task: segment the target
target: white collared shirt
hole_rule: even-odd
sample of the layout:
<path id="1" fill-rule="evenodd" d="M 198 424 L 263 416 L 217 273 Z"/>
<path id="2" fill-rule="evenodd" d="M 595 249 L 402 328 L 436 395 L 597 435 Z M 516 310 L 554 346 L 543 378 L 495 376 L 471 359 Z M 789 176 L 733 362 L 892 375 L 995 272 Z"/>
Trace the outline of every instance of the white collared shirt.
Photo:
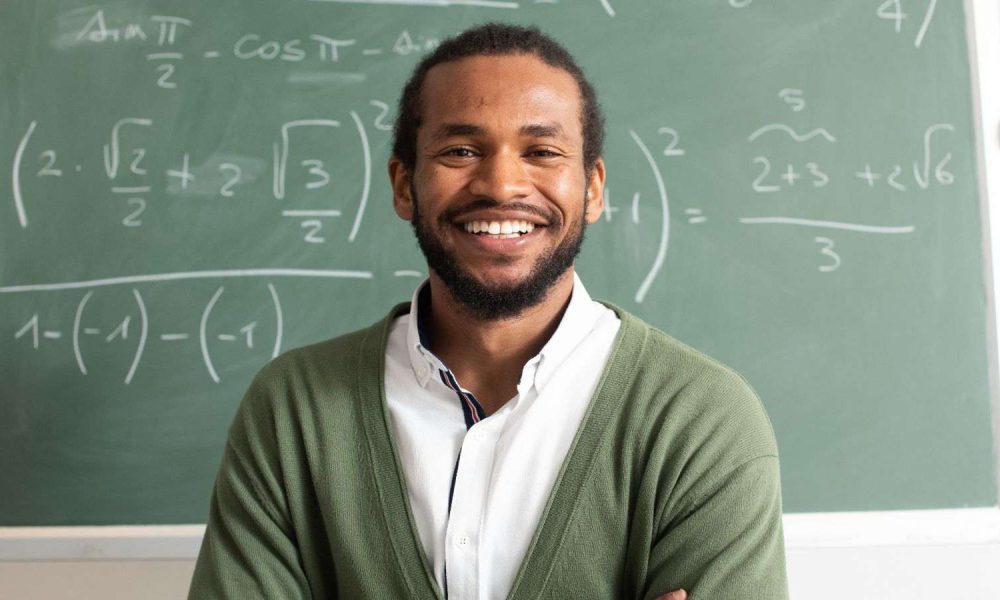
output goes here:
<path id="1" fill-rule="evenodd" d="M 450 600 L 500 600 L 507 596 L 536 529 L 554 483 L 608 359 L 621 322 L 614 312 L 590 298 L 576 273 L 571 299 L 557 329 L 539 353 L 524 365 L 515 396 L 493 414 L 486 417 L 470 392 L 459 386 L 449 368 L 422 345 L 417 316 L 422 284 L 413 295 L 410 313 L 397 318 L 391 326 L 386 353 L 385 387 L 392 431 L 402 465 L 411 508 L 422 545 L 439 586 Z"/>

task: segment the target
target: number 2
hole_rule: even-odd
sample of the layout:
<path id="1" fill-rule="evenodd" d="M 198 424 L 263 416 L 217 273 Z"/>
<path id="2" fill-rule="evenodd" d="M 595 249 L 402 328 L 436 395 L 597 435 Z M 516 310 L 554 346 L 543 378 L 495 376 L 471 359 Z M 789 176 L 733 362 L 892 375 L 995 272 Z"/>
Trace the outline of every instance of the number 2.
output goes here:
<path id="1" fill-rule="evenodd" d="M 157 68 L 162 74 L 157 81 L 157 85 L 163 88 L 172 89 L 177 87 L 177 83 L 169 80 L 174 73 L 176 69 L 175 65 L 168 63 L 159 65 Z"/>
<path id="2" fill-rule="evenodd" d="M 40 154 L 39 158 L 48 157 L 46 164 L 37 173 L 38 176 L 61 176 L 63 171 L 54 168 L 56 160 L 56 152 L 52 150 L 46 150 Z"/>
<path id="3" fill-rule="evenodd" d="M 224 183 L 220 190 L 220 195 L 227 197 L 231 197 L 234 195 L 231 189 L 239 180 L 242 172 L 238 165 L 231 163 L 223 163 L 219 165 L 219 171 L 230 171 L 234 174 L 229 180 Z"/>
<path id="4" fill-rule="evenodd" d="M 146 201 L 141 198 L 134 197 L 127 200 L 127 203 L 132 206 L 137 206 L 138 208 L 128 215 L 122 220 L 122 224 L 128 227 L 136 227 L 141 226 L 142 222 L 138 217 L 143 213 L 146 208 Z"/>
<path id="5" fill-rule="evenodd" d="M 775 192 L 780 191 L 780 187 L 776 185 L 763 185 L 763 181 L 769 174 L 771 167 L 769 160 L 763 156 L 758 156 L 754 158 L 754 163 L 762 164 L 763 170 L 757 178 L 753 181 L 752 187 L 754 191 L 765 193 L 766 192 Z"/>
<path id="6" fill-rule="evenodd" d="M 303 221 L 300 226 L 305 229 L 309 229 L 308 233 L 304 236 L 304 241 L 311 243 L 324 243 L 326 239 L 316 234 L 322 229 L 322 222 L 317 219 Z"/>
<path id="7" fill-rule="evenodd" d="M 663 127 L 658 130 L 658 133 L 668 135 L 670 139 L 669 144 L 663 152 L 664 156 L 670 157 L 673 156 L 682 156 L 686 154 L 686 151 L 677 147 L 679 142 L 679 134 L 673 128 L 667 127 Z"/>

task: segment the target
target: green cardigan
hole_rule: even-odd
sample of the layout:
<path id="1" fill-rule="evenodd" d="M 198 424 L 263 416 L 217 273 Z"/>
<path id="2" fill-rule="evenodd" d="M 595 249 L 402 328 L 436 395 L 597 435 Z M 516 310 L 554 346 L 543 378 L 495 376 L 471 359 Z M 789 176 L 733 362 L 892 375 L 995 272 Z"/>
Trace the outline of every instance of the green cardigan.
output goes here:
<path id="1" fill-rule="evenodd" d="M 613 306 L 623 322 L 614 349 L 561 470 L 508 598 L 558 600 L 648 598 L 679 588 L 688 590 L 690 600 L 779 600 L 787 598 L 777 449 L 771 425 L 759 400 L 739 375 Z M 261 370 L 252 383 L 233 422 L 212 497 L 209 520 L 190 589 L 191 599 L 442 599 L 419 541 L 391 432 L 384 392 L 384 355 L 390 323 L 409 308 L 401 304 L 373 327 L 283 354 Z"/>

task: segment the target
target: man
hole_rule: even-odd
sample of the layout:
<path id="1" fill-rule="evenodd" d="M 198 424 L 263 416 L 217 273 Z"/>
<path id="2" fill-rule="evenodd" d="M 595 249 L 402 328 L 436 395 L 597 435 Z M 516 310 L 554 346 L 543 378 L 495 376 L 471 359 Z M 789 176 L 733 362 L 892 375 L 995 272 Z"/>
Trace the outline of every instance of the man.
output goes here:
<path id="1" fill-rule="evenodd" d="M 591 300 L 573 269 L 587 223 L 596 222 L 603 209 L 603 122 L 593 89 L 567 51 L 537 30 L 490 23 L 446 41 L 419 65 L 403 92 L 389 172 L 397 215 L 410 221 L 429 265 L 429 277 L 412 298 L 371 328 L 286 354 L 263 369 L 249 389 L 232 427 L 214 492 L 209 523 L 191 587 L 191 598 L 539 598 L 782 599 L 786 596 L 777 451 L 772 430 L 760 403 L 739 376 L 626 313 Z"/>

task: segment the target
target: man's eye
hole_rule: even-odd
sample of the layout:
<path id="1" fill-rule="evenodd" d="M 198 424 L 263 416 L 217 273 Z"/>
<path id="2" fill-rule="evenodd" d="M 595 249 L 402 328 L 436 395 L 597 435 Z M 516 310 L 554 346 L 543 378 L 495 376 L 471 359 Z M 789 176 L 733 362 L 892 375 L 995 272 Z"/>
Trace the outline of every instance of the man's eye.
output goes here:
<path id="1" fill-rule="evenodd" d="M 443 155 L 447 156 L 463 158 L 473 157 L 475 154 L 471 149 L 463 147 L 456 148 L 452 148 L 445 151 Z"/>
<path id="2" fill-rule="evenodd" d="M 557 152 L 547 149 L 538 149 L 532 150 L 529 154 L 530 156 L 542 158 L 550 158 L 560 156 Z"/>

